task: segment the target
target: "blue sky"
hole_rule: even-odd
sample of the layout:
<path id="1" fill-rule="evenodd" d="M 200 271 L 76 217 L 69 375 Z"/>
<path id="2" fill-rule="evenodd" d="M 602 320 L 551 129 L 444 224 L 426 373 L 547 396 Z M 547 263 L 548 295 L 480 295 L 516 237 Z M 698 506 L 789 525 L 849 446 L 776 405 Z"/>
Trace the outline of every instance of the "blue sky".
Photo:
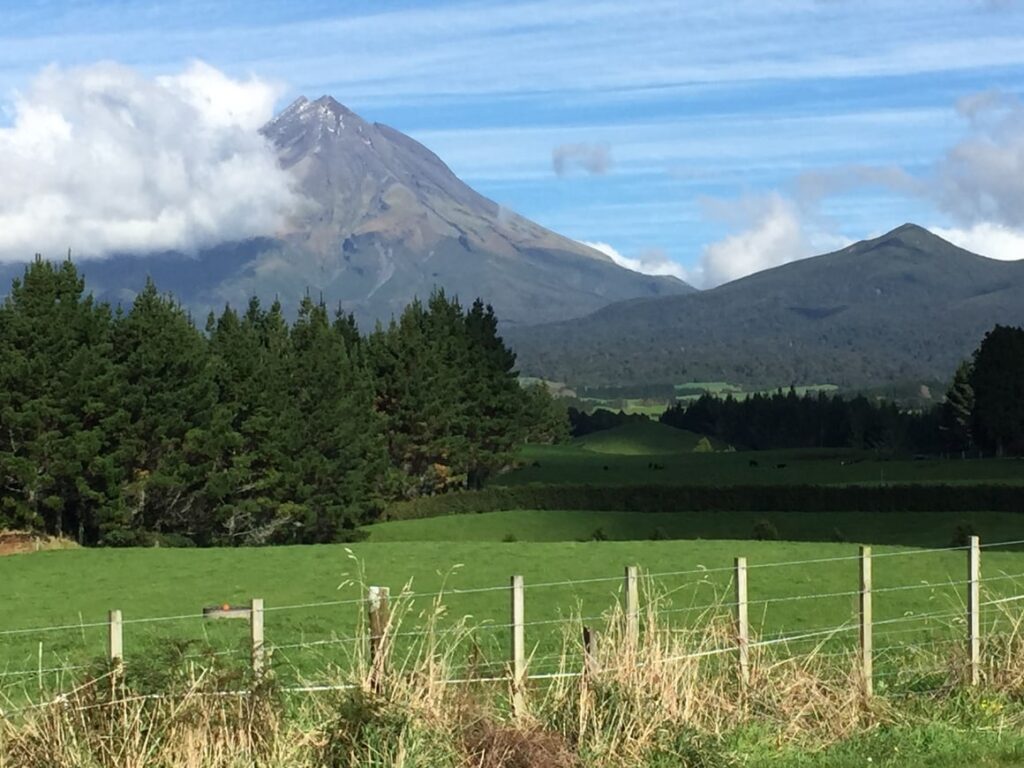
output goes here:
<path id="1" fill-rule="evenodd" d="M 442 2 L 79 2 L 51 0 L 29 4 L 0 2 L 0 125 L 15 123 L 17 99 L 45 67 L 75 68 L 113 60 L 147 78 L 180 72 L 197 58 L 233 78 L 255 77 L 274 84 L 277 109 L 299 95 L 331 95 L 369 119 L 389 124 L 424 142 L 480 192 L 570 237 L 608 246 L 634 266 L 673 272 L 707 285 L 916 221 L 988 255 L 1012 258 L 1024 240 L 1016 203 L 1024 204 L 1024 4 L 1007 0 L 844 0 L 701 2 L 684 1 Z M 554 156 L 566 159 L 559 175 Z"/>

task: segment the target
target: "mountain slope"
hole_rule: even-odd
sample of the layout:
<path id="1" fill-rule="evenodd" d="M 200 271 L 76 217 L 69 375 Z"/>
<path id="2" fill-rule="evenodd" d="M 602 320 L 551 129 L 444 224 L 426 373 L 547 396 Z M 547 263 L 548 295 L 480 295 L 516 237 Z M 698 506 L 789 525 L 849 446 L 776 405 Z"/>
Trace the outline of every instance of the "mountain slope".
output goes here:
<path id="1" fill-rule="evenodd" d="M 286 306 L 294 306 L 307 292 L 344 305 L 365 323 L 395 315 L 415 296 L 425 297 L 436 285 L 468 302 L 479 296 L 492 303 L 505 323 L 537 322 L 582 316 L 612 302 L 628 298 L 677 294 L 694 290 L 675 278 L 647 276 L 619 267 L 605 255 L 506 210 L 469 188 L 431 151 L 393 128 L 367 122 L 329 96 L 312 101 L 301 97 L 262 129 L 309 203 L 279 236 L 223 244 L 190 257 L 176 253 L 118 257 L 81 263 L 88 285 L 107 298 L 128 301 L 149 274 L 199 313 L 230 303 L 243 306 L 253 294 L 268 300 L 277 295 Z"/>
<path id="2" fill-rule="evenodd" d="M 910 223 L 876 239 L 860 242 L 833 253 L 797 261 L 692 295 L 620 302 L 578 320 L 513 330 L 508 336 L 517 348 L 523 372 L 578 384 L 598 385 L 719 380 L 762 386 L 826 383 L 854 386 L 878 386 L 896 382 L 945 380 L 960 360 L 969 355 L 985 332 L 998 322 L 1024 324 L 1024 262 L 1000 262 L 969 253 Z"/>

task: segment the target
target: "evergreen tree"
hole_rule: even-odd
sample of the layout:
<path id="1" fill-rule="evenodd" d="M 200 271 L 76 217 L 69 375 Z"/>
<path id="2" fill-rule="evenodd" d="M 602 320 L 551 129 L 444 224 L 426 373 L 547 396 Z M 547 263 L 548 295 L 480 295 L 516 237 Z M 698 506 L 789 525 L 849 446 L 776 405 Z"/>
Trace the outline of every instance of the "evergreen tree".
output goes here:
<path id="1" fill-rule="evenodd" d="M 124 415 L 119 406 L 120 395 L 118 373 L 111 359 L 111 315 L 108 307 L 84 295 L 84 284 L 70 260 L 58 266 L 37 258 L 15 282 L 0 312 L 0 477 L 4 487 L 0 526 L 42 529 L 52 534 L 76 536 L 81 543 L 94 543 L 118 511 L 120 471 L 112 456 Z"/>
<path id="2" fill-rule="evenodd" d="M 393 324 L 363 340 L 352 316 L 339 310 L 331 321 L 323 303 L 305 299 L 291 328 L 276 301 L 266 312 L 254 298 L 241 316 L 231 306 L 208 318 L 203 335 L 183 308 L 149 281 L 126 313 L 93 303 L 70 261 L 59 267 L 39 260 L 16 282 L 0 313 L 0 474 L 4 487 L 0 525 L 76 533 L 84 543 L 133 544 L 188 539 L 201 545 L 328 541 L 348 536 L 356 525 L 371 518 L 384 500 L 478 485 L 507 462 L 522 439 L 557 440 L 566 435 L 566 414 L 544 389 L 523 390 L 516 379 L 515 359 L 498 334 L 494 310 L 478 301 L 467 311 L 439 290 L 424 305 L 414 301 Z"/>
<path id="3" fill-rule="evenodd" d="M 402 498 L 439 492 L 463 484 L 453 467 L 452 444 L 453 425 L 458 419 L 454 409 L 458 400 L 457 375 L 440 350 L 446 347 L 450 356 L 456 356 L 456 346 L 451 342 L 452 327 L 445 333 L 446 339 L 438 339 L 442 324 L 438 311 L 432 318 L 419 300 L 414 300 L 387 329 L 378 328 L 368 339 L 368 350 L 375 386 L 375 408 L 383 420 L 390 462 L 395 471 L 391 493 Z"/>
<path id="4" fill-rule="evenodd" d="M 281 357 L 287 342 L 287 330 L 283 329 L 281 343 L 270 345 L 266 332 L 268 320 L 257 299 L 252 299 L 244 316 L 240 318 L 233 308 L 227 307 L 208 332 L 215 378 L 219 397 L 214 419 L 220 437 L 216 471 L 207 484 L 206 494 L 213 508 L 210 521 L 210 536 L 224 544 L 264 544 L 278 527 L 275 523 L 280 496 L 284 448 L 282 441 L 283 426 L 288 415 L 287 378 Z"/>
<path id="5" fill-rule="evenodd" d="M 114 351 L 123 379 L 123 403 L 130 419 L 122 439 L 120 458 L 129 482 L 124 490 L 125 510 L 121 535 L 129 542 L 138 531 L 171 531 L 191 536 L 204 530 L 209 511 L 204 487 L 211 472 L 215 470 L 216 443 L 223 425 L 214 422 L 217 391 L 207 343 L 183 308 L 169 297 L 161 296 L 150 279 L 130 309 L 115 325 Z"/>
<path id="6" fill-rule="evenodd" d="M 972 368 L 970 361 L 963 361 L 958 367 L 947 393 L 942 408 L 942 426 L 948 437 L 949 450 L 960 452 L 968 450 L 972 444 L 972 416 L 975 406 L 974 390 L 971 384 Z"/>
<path id="7" fill-rule="evenodd" d="M 469 451 L 467 475 L 469 486 L 480 487 L 493 471 L 511 461 L 513 449 L 524 439 L 529 429 L 526 399 L 517 379 L 514 353 L 505 346 L 497 330 L 497 320 L 492 308 L 477 299 L 465 317 L 467 360 L 464 370 L 463 395 L 465 406 L 464 424 Z"/>
<path id="8" fill-rule="evenodd" d="M 535 383 L 525 387 L 523 392 L 524 400 L 524 420 L 525 438 L 528 442 L 538 444 L 553 444 L 565 442 L 570 438 L 570 424 L 569 415 L 564 403 L 553 396 L 547 386 L 542 383 Z"/>
<path id="9" fill-rule="evenodd" d="M 988 332 L 974 354 L 970 383 L 974 393 L 975 403 L 972 422 L 974 438 L 978 444 L 1000 456 L 1007 452 L 1014 453 L 1024 452 L 1024 329 L 998 325 Z"/>
<path id="10" fill-rule="evenodd" d="M 294 539 L 301 541 L 331 541 L 344 528 L 352 528 L 366 519 L 376 502 L 376 482 L 386 463 L 380 420 L 372 409 L 373 387 L 367 371 L 350 357 L 343 331 L 330 325 L 325 306 L 306 297 L 300 306 L 297 320 L 291 332 L 293 357 L 290 363 L 290 397 L 296 409 L 285 442 L 288 452 L 287 484 L 294 502 Z"/>

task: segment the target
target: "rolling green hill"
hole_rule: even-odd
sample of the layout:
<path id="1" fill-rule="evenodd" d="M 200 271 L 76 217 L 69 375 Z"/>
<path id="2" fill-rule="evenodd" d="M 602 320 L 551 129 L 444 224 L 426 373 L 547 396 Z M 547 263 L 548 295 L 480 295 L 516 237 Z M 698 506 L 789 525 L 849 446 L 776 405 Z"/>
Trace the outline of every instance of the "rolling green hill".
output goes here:
<path id="1" fill-rule="evenodd" d="M 713 450 L 716 446 L 707 439 L 695 433 L 670 427 L 654 421 L 644 420 L 634 420 L 608 430 L 598 431 L 577 439 L 575 444 L 590 452 L 605 454 L 640 456 L 698 452 L 706 445 Z"/>

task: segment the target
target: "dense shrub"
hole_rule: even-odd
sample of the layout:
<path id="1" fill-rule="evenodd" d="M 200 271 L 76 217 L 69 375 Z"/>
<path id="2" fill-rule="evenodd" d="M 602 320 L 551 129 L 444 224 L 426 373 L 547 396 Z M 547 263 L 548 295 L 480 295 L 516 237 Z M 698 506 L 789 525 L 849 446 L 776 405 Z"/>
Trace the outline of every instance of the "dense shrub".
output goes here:
<path id="1" fill-rule="evenodd" d="M 971 537 L 978 535 L 977 531 L 971 523 L 965 521 L 958 524 L 954 531 L 950 544 L 953 547 L 965 547 L 969 545 Z"/>
<path id="2" fill-rule="evenodd" d="M 752 539 L 759 541 L 777 541 L 779 538 L 779 533 L 777 527 L 770 520 L 762 519 L 755 523 L 751 535 Z"/>

